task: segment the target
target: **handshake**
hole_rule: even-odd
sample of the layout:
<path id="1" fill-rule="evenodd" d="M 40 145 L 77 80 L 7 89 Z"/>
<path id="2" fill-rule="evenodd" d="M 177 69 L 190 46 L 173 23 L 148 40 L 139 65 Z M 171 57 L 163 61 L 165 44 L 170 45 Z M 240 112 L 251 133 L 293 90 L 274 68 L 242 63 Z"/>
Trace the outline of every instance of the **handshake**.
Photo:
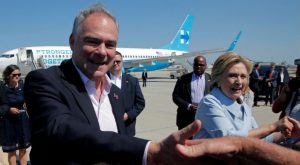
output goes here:
<path id="1" fill-rule="evenodd" d="M 300 153 L 262 140 L 257 138 L 230 136 L 226 136 L 221 138 L 203 139 L 185 140 L 186 138 L 191 136 L 199 131 L 201 123 L 198 119 L 195 122 L 177 132 L 174 133 L 161 142 L 150 145 L 148 152 L 148 156 L 154 158 L 154 154 L 157 159 L 156 160 L 148 158 L 148 165 L 163 164 L 160 160 L 167 160 L 171 164 L 236 164 L 286 164 L 295 165 L 300 163 L 296 160 L 300 160 Z M 292 125 L 291 129 L 285 129 L 279 130 L 288 137 L 300 138 L 300 123 L 292 118 L 287 117 L 281 122 L 287 122 L 288 125 Z M 153 154 L 153 145 L 156 145 L 156 153 Z M 171 148 L 174 148 L 173 152 Z"/>

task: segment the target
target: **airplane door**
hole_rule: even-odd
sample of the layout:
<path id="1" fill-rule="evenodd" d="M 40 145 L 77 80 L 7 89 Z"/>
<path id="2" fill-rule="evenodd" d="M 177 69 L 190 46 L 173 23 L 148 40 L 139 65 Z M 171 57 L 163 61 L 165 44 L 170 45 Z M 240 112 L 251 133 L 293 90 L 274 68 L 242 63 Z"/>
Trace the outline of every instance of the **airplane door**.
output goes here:
<path id="1" fill-rule="evenodd" d="M 18 57 L 20 62 L 26 62 L 27 60 L 27 55 L 26 48 L 19 48 L 18 51 Z"/>
<path id="2" fill-rule="evenodd" d="M 34 58 L 33 57 L 33 53 L 31 49 L 27 50 L 26 51 L 27 57 L 26 57 L 28 61 L 32 61 Z"/>

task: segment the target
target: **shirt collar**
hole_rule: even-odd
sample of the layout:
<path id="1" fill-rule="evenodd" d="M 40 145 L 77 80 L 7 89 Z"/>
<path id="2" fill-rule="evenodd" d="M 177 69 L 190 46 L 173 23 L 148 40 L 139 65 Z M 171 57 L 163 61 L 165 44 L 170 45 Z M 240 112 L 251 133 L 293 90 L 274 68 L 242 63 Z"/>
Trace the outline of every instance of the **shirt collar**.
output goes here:
<path id="1" fill-rule="evenodd" d="M 79 74 L 82 81 L 85 85 L 90 81 L 94 83 L 96 82 L 94 81 L 89 79 L 76 65 L 73 60 L 72 58 L 72 62 L 74 66 Z M 104 84 L 106 84 L 104 88 L 104 92 L 107 93 L 109 93 L 111 88 L 112 84 L 110 80 L 110 79 L 106 73 L 105 75 L 105 79 L 106 83 Z"/>
<path id="2" fill-rule="evenodd" d="M 192 77 L 194 78 L 198 78 L 196 79 L 200 78 L 200 80 L 203 76 L 203 74 L 198 76 L 199 75 L 196 75 L 193 71 Z"/>
<path id="3" fill-rule="evenodd" d="M 218 88 L 215 87 L 211 92 L 217 99 L 222 100 L 222 104 L 224 104 L 227 110 L 233 114 L 237 115 L 238 114 L 237 109 L 241 109 L 243 105 L 244 108 L 245 106 L 244 107 L 245 102 L 241 103 L 243 104 L 238 104 L 237 101 L 233 100 L 225 95 L 221 90 L 222 89 Z M 243 98 L 241 95 L 241 99 L 243 100 Z M 246 110 L 244 113 L 248 114 L 247 113 Z"/>
<path id="4" fill-rule="evenodd" d="M 110 76 L 109 76 L 111 80 L 113 80 L 117 79 L 122 80 L 122 74 L 119 76 L 115 76 L 110 72 L 109 71 Z"/>

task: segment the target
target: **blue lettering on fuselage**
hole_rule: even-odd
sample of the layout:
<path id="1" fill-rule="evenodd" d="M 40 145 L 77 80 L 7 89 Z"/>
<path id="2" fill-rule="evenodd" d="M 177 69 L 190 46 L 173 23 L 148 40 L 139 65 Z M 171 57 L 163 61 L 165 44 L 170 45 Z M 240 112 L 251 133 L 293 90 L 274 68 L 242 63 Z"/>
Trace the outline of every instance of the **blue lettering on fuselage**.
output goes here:
<path id="1" fill-rule="evenodd" d="M 44 55 L 71 55 L 72 53 L 72 51 L 70 50 L 36 50 L 37 54 Z"/>
<path id="2" fill-rule="evenodd" d="M 43 63 L 47 65 L 59 65 L 62 61 L 67 60 L 67 58 L 65 59 L 43 59 Z"/>
<path id="3" fill-rule="evenodd" d="M 42 49 L 40 50 L 36 50 L 36 54 L 40 56 L 44 57 L 43 62 L 44 64 L 48 66 L 53 65 L 58 65 L 63 61 L 67 59 L 69 59 L 70 55 L 72 55 L 72 50 L 60 50 L 46 49 Z M 62 59 L 61 56 L 61 55 L 64 55 Z M 50 56 L 51 54 L 52 58 Z"/>

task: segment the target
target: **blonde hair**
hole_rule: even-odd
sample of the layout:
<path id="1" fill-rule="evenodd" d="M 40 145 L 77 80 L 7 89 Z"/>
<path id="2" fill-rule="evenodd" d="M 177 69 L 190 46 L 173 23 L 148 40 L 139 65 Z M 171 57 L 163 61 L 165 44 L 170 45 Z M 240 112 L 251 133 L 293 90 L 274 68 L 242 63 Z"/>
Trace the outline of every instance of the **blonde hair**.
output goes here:
<path id="1" fill-rule="evenodd" d="M 246 67 L 248 74 L 250 74 L 252 70 L 253 66 L 253 64 L 247 59 L 235 52 L 228 52 L 218 57 L 213 66 L 211 74 L 212 79 L 211 82 L 211 88 L 220 86 L 219 85 L 219 83 L 222 75 L 226 70 L 228 68 L 235 64 L 239 63 L 243 63 Z"/>

